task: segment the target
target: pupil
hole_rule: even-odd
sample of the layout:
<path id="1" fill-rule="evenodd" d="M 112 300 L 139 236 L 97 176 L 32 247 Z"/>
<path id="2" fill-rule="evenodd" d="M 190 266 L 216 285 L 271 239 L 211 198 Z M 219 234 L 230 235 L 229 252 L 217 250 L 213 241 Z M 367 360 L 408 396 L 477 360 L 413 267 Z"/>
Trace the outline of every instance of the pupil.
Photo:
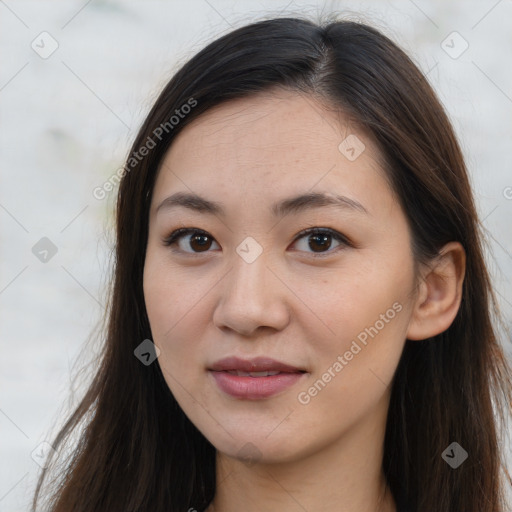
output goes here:
<path id="1" fill-rule="evenodd" d="M 209 248 L 208 243 L 208 236 L 204 235 L 197 235 L 192 238 L 191 242 L 191 246 L 193 247 L 193 243 L 198 243 L 200 248 Z"/>
<path id="2" fill-rule="evenodd" d="M 328 248 L 329 244 L 325 242 L 327 242 L 331 235 L 326 234 L 322 235 L 321 234 L 312 235 L 310 239 L 309 247 L 313 250 L 314 250 L 314 248 L 311 243 L 312 238 L 313 239 L 318 241 L 319 239 L 321 242 L 321 248 Z"/>

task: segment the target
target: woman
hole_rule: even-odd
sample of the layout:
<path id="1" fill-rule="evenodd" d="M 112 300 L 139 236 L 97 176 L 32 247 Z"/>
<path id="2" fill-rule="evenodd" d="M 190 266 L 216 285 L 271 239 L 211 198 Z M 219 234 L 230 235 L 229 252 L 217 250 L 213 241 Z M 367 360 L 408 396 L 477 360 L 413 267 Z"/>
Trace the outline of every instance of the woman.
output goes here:
<path id="1" fill-rule="evenodd" d="M 463 157 L 448 118 L 426 79 L 401 49 L 371 26 L 344 20 L 318 24 L 303 18 L 263 20 L 238 29 L 209 44 L 176 73 L 155 103 L 138 134 L 124 168 L 118 197 L 116 261 L 103 361 L 85 397 L 53 443 L 57 450 L 82 420 L 86 426 L 67 466 L 56 480 L 46 511 L 255 511 L 506 512 L 505 489 L 512 482 L 500 457 L 500 422 L 511 412 L 511 371 L 496 337 L 494 296 L 482 253 L 482 238 Z M 42 473 L 34 500 L 34 511 L 44 477 Z"/>

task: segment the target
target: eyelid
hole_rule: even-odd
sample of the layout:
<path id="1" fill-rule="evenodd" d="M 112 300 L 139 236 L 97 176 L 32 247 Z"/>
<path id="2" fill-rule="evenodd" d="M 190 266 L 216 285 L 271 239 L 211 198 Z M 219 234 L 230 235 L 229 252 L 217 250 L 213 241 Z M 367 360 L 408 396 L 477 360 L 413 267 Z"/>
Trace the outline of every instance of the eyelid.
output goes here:
<path id="1" fill-rule="evenodd" d="M 333 236 L 331 237 L 343 245 L 354 248 L 355 246 L 345 235 L 331 228 L 316 226 L 299 231 L 291 244 L 293 245 L 300 239 L 307 235 L 316 234 L 327 234 Z M 187 227 L 184 228 L 180 228 L 172 232 L 169 236 L 165 237 L 162 241 L 165 246 L 171 246 L 182 236 L 189 234 L 198 234 L 207 236 L 216 242 L 215 238 L 206 231 L 199 228 Z M 309 253 L 316 258 L 328 257 L 337 252 L 343 246 L 339 246 L 324 252 L 317 253 L 313 252 Z M 174 252 L 181 252 L 193 256 L 200 256 L 212 251 L 196 252 L 190 252 L 172 249 Z"/>

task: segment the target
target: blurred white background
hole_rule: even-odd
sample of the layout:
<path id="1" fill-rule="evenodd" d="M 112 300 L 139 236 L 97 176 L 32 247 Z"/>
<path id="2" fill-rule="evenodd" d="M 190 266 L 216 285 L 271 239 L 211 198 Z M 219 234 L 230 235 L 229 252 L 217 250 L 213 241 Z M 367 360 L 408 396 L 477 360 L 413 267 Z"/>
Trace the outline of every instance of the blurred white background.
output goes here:
<path id="1" fill-rule="evenodd" d="M 451 118 L 467 158 L 481 218 L 490 236 L 489 263 L 505 317 L 512 326 L 512 231 L 509 224 L 512 217 L 512 65 L 511 0 L 461 1 L 432 0 L 303 2 L 211 0 L 161 1 L 82 0 L 64 2 L 0 0 L 0 141 L 2 180 L 0 190 L 1 247 L 0 298 L 1 351 L 0 366 L 0 511 L 17 512 L 28 510 L 38 469 L 36 446 L 51 438 L 49 431 L 67 410 L 76 369 L 72 366 L 103 311 L 112 242 L 113 205 L 117 188 L 101 201 L 91 193 L 121 167 L 143 118 L 174 70 L 212 39 L 261 16 L 337 12 L 373 24 L 402 46 L 426 74 L 438 93 Z M 42 262 L 32 249 L 45 236 L 57 249 Z"/>

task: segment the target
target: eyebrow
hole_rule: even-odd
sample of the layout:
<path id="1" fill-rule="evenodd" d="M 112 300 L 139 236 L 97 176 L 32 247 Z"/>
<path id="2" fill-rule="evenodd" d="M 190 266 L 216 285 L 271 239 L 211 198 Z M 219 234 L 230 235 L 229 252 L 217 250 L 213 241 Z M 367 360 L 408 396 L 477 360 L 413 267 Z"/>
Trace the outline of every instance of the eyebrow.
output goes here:
<path id="1" fill-rule="evenodd" d="M 360 202 L 342 195 L 313 192 L 309 192 L 303 194 L 282 200 L 272 205 L 271 210 L 275 217 L 282 217 L 290 213 L 297 213 L 314 208 L 332 206 L 346 210 L 351 210 L 370 215 L 366 208 Z M 155 213 L 163 210 L 167 210 L 177 207 L 183 207 L 197 212 L 215 215 L 225 216 L 225 211 L 221 203 L 209 200 L 194 193 L 182 192 L 177 192 L 163 200 L 158 206 Z"/>

